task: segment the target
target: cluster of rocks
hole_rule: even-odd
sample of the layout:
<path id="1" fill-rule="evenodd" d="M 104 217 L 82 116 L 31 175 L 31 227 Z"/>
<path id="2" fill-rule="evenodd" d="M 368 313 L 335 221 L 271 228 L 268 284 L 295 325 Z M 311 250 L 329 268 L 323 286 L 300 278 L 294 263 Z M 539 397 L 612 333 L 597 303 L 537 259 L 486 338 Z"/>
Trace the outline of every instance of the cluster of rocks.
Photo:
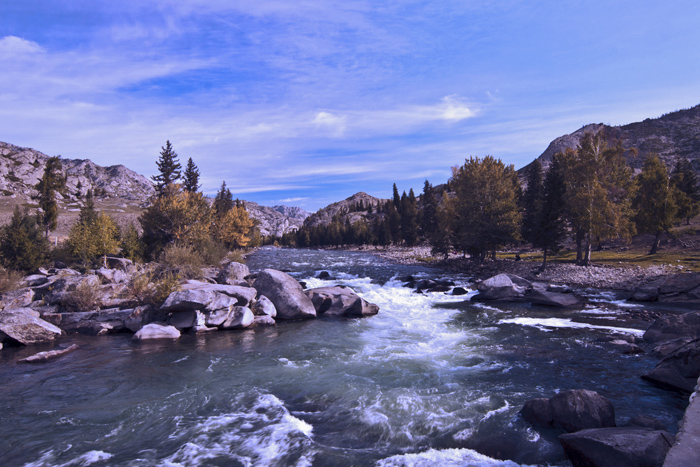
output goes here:
<path id="1" fill-rule="evenodd" d="M 631 419 L 625 427 L 616 427 L 614 406 L 610 400 L 594 391 L 586 390 L 571 390 L 561 392 L 550 398 L 539 398 L 528 401 L 520 412 L 524 419 L 535 426 L 556 428 L 567 432 L 557 437 L 574 467 L 595 467 L 612 466 L 621 467 L 662 466 L 669 450 L 675 444 L 675 436 L 664 430 L 663 423 L 651 417 L 642 415 Z"/>
<path id="2" fill-rule="evenodd" d="M 475 301 L 494 301 L 527 302 L 538 305 L 561 307 L 576 305 L 581 302 L 572 292 L 571 288 L 552 285 L 540 282 L 532 282 L 513 274 L 502 273 L 480 282 L 477 287 L 479 293 L 471 299 Z"/>
<path id="3" fill-rule="evenodd" d="M 415 289 L 415 293 L 437 293 L 435 292 L 450 293 L 453 295 L 464 295 L 469 292 L 463 287 L 455 287 L 455 282 L 448 279 L 421 279 L 419 280 L 410 275 L 398 279 L 405 284 L 402 286 Z"/>
<path id="4" fill-rule="evenodd" d="M 134 332 L 134 339 L 177 338 L 184 332 L 205 332 L 218 330 L 237 329 L 276 324 L 276 320 L 290 320 L 314 318 L 318 316 L 345 317 L 362 317 L 376 314 L 380 308 L 360 298 L 351 288 L 340 286 L 305 290 L 298 281 L 286 273 L 271 268 L 252 275 L 244 264 L 231 263 L 202 280 L 188 280 L 168 296 L 162 306 L 138 305 L 133 297 L 128 296 L 130 281 L 133 277 L 135 267 L 127 260 L 108 257 L 106 267 L 85 274 L 66 268 L 43 270 L 24 278 L 25 287 L 3 294 L 0 300 L 0 343 L 31 344 L 50 341 L 65 333 L 79 333 L 93 335 L 121 332 Z M 71 298 L 84 283 L 88 285 L 109 308 L 89 311 L 72 311 Z"/>

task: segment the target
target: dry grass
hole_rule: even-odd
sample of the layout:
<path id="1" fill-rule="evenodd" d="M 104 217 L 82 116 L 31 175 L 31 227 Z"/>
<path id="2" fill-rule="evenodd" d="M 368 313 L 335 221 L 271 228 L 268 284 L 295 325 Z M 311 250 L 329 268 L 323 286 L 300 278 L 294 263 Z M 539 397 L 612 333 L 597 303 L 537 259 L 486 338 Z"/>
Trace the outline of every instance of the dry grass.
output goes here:
<path id="1" fill-rule="evenodd" d="M 65 305 L 77 311 L 90 311 L 98 309 L 101 305 L 101 299 L 102 295 L 100 291 L 100 286 L 87 280 L 85 280 L 76 286 L 76 288 L 68 294 Z"/>
<path id="2" fill-rule="evenodd" d="M 0 294 L 18 289 L 22 284 L 23 274 L 17 271 L 0 267 Z"/>

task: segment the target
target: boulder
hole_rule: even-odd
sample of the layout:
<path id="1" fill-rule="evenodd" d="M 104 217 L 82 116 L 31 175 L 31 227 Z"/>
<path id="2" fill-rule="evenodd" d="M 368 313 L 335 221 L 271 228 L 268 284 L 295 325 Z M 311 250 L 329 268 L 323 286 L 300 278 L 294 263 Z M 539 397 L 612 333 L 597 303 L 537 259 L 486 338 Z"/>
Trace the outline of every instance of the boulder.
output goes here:
<path id="1" fill-rule="evenodd" d="M 22 308 L 0 311 L 0 342 L 4 342 L 8 340 L 18 342 L 25 345 L 51 341 L 61 335 L 61 329 L 50 323 L 34 316 L 30 309 Z"/>
<path id="2" fill-rule="evenodd" d="M 29 357 L 19 360 L 18 363 L 43 363 L 48 361 L 59 357 L 65 354 L 73 351 L 78 349 L 79 347 L 77 344 L 73 344 L 68 347 L 64 349 L 60 349 L 49 351 L 40 352 Z"/>
<path id="3" fill-rule="evenodd" d="M 110 257 L 106 257 L 106 264 L 107 268 L 112 269 L 118 269 L 127 273 L 128 269 L 134 264 L 131 260 L 124 258 Z"/>
<path id="4" fill-rule="evenodd" d="M 27 276 L 23 279 L 27 286 L 31 287 L 38 286 L 44 284 L 49 280 L 47 276 L 43 274 L 35 274 Z"/>
<path id="5" fill-rule="evenodd" d="M 588 428 L 615 427 L 615 421 L 614 408 L 610 400 L 594 391 L 586 390 L 570 390 L 561 392 L 549 399 L 535 399 L 528 401 L 520 412 L 523 418 L 534 425 L 559 427 L 569 432 L 573 432 Z"/>
<path id="6" fill-rule="evenodd" d="M 546 289 L 533 288 L 527 296 L 528 300 L 535 305 L 562 307 L 570 306 L 579 304 L 580 300 L 575 296 L 571 294 L 562 293 L 545 290 Z"/>
<path id="7" fill-rule="evenodd" d="M 201 316 L 199 310 L 190 310 L 188 311 L 183 311 L 173 312 L 168 319 L 168 324 L 174 327 L 179 330 L 188 329 L 193 327 L 198 324 L 198 318 Z"/>
<path id="8" fill-rule="evenodd" d="M 27 287 L 3 293 L 0 302 L 0 308 L 10 309 L 17 308 L 24 308 L 30 305 L 34 300 L 35 293 L 32 289 Z"/>
<path id="9" fill-rule="evenodd" d="M 659 288 L 659 295 L 667 295 L 687 293 L 700 286 L 700 273 L 682 273 L 673 275 L 667 276 Z"/>
<path id="10" fill-rule="evenodd" d="M 202 310 L 215 299 L 215 294 L 212 290 L 193 289 L 189 290 L 179 290 L 171 293 L 160 308 L 163 311 L 172 312 L 176 311 L 180 312 Z"/>
<path id="11" fill-rule="evenodd" d="M 695 382 L 691 379 L 684 378 L 678 371 L 672 368 L 656 368 L 641 377 L 644 379 L 654 383 L 664 388 L 683 392 L 692 393 L 694 390 Z"/>
<path id="12" fill-rule="evenodd" d="M 535 398 L 537 399 L 532 399 L 526 402 L 520 412 L 521 415 L 525 420 L 534 425 L 541 426 L 551 426 L 553 418 L 552 414 L 552 410 L 549 403 L 549 399 L 545 398 Z"/>
<path id="13" fill-rule="evenodd" d="M 180 331 L 175 327 L 167 325 L 155 323 L 151 323 L 144 326 L 137 332 L 133 335 L 133 340 L 169 339 L 175 339 L 180 337 Z"/>
<path id="14" fill-rule="evenodd" d="M 687 337 L 682 337 L 680 338 L 671 340 L 671 341 L 664 342 L 654 347 L 652 351 L 652 355 L 658 358 L 664 358 L 672 353 L 681 347 L 694 339 Z"/>
<path id="15" fill-rule="evenodd" d="M 630 419 L 627 424 L 628 427 L 637 427 L 648 428 L 656 430 L 665 430 L 665 424 L 660 420 L 656 418 L 650 416 L 644 415 L 639 415 Z"/>
<path id="16" fill-rule="evenodd" d="M 609 342 L 609 344 L 615 347 L 619 351 L 624 354 L 635 354 L 644 353 L 643 349 L 637 345 L 626 341 L 621 339 L 616 339 Z"/>
<path id="17" fill-rule="evenodd" d="M 581 430 L 575 433 L 564 434 L 559 436 L 560 442 L 574 467 L 606 467 L 610 466 L 621 467 L 661 467 L 670 448 L 675 441 L 675 436 L 665 431 L 634 427 L 606 428 Z"/>
<path id="18" fill-rule="evenodd" d="M 317 314 L 327 316 L 360 317 L 377 314 L 379 310 L 379 306 L 367 302 L 356 294 L 352 289 L 341 286 L 324 287 L 306 290 L 304 293 L 310 298 L 312 302 Z"/>
<path id="19" fill-rule="evenodd" d="M 108 309 L 85 312 L 44 313 L 43 318 L 62 329 L 67 333 L 77 333 L 95 336 L 113 332 L 118 332 L 122 331 L 126 328 L 125 321 L 133 311 L 131 310 Z"/>
<path id="20" fill-rule="evenodd" d="M 237 285 L 242 282 L 245 282 L 245 277 L 250 274 L 249 268 L 245 265 L 237 262 L 231 262 L 222 269 L 217 276 L 216 279 L 219 284 Z"/>
<path id="21" fill-rule="evenodd" d="M 159 311 L 160 315 L 154 318 L 154 312 L 150 305 L 135 307 L 128 316 L 124 320 L 124 324 L 127 329 L 132 332 L 136 332 L 141 329 L 145 325 L 153 321 L 161 321 L 165 319 L 165 313 Z"/>
<path id="22" fill-rule="evenodd" d="M 507 274 L 499 274 L 481 282 L 477 287 L 479 294 L 473 298 L 476 300 L 500 300 L 507 301 L 523 299 L 531 285 L 528 281 L 515 275 Z"/>
<path id="23" fill-rule="evenodd" d="M 452 291 L 452 295 L 460 296 L 462 295 L 466 295 L 468 292 L 468 290 L 462 287 L 455 287 Z"/>
<path id="24" fill-rule="evenodd" d="M 216 310 L 205 312 L 205 319 L 204 324 L 207 326 L 214 327 L 223 325 L 226 320 L 230 317 L 231 309 L 232 307 L 228 308 L 223 308 Z"/>
<path id="25" fill-rule="evenodd" d="M 591 428 L 615 427 L 615 414 L 612 402 L 605 397 L 594 391 L 586 390 L 569 390 L 560 393 L 550 398 L 550 406 L 552 410 L 552 425 L 561 427 L 570 432 Z"/>
<path id="26" fill-rule="evenodd" d="M 637 288 L 631 298 L 631 300 L 635 301 L 650 302 L 658 300 L 659 292 L 659 287 L 655 286 L 642 286 Z"/>
<path id="27" fill-rule="evenodd" d="M 310 298 L 305 295 L 301 286 L 294 278 L 283 272 L 271 269 L 266 269 L 259 273 L 253 285 L 259 294 L 268 297 L 275 307 L 277 311 L 277 317 L 280 319 L 307 319 L 316 317 L 316 311 Z"/>
<path id="28" fill-rule="evenodd" d="M 641 377 L 668 388 L 685 392 L 693 392 L 696 383 L 700 374 L 700 339 L 697 339 L 680 346 L 659 362 L 653 371 Z"/>
<path id="29" fill-rule="evenodd" d="M 249 286 L 214 284 L 194 280 L 190 280 L 181 286 L 181 290 L 199 290 L 217 292 L 237 299 L 237 304 L 241 306 L 250 306 L 256 296 L 256 290 Z"/>
<path id="30" fill-rule="evenodd" d="M 233 306 L 228 317 L 220 327 L 223 329 L 239 329 L 248 327 L 252 325 L 254 321 L 254 316 L 252 312 L 249 308 L 240 306 Z"/>
<path id="31" fill-rule="evenodd" d="M 277 312 L 273 303 L 264 295 L 260 295 L 251 308 L 255 316 L 263 316 L 267 315 L 273 318 L 276 317 Z"/>
<path id="32" fill-rule="evenodd" d="M 664 315 L 658 318 L 647 330 L 644 334 L 644 341 L 654 343 L 664 342 L 683 337 L 688 337 L 694 339 L 700 338 L 700 312 L 690 312 L 678 315 Z"/>
<path id="33" fill-rule="evenodd" d="M 256 326 L 263 325 L 274 325 L 276 324 L 275 319 L 268 315 L 260 315 L 254 317 L 254 323 Z"/>
<path id="34" fill-rule="evenodd" d="M 120 269 L 113 269 L 101 268 L 96 271 L 96 275 L 101 279 L 103 283 L 112 283 L 114 284 L 127 282 L 130 279 L 127 273 Z"/>
<path id="35" fill-rule="evenodd" d="M 331 279 L 331 276 L 329 272 L 327 271 L 321 271 L 318 275 L 318 279 L 324 280 L 328 280 Z"/>

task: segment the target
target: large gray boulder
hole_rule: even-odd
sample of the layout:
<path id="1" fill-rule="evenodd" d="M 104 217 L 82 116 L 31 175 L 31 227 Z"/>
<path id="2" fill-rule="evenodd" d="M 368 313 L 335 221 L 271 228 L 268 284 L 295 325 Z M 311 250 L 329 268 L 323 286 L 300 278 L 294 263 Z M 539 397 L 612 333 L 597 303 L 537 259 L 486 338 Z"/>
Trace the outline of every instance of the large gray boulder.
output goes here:
<path id="1" fill-rule="evenodd" d="M 649 373 L 642 376 L 645 379 L 670 389 L 677 390 L 684 392 L 693 392 L 697 381 L 700 376 L 700 339 L 696 339 L 685 344 L 679 347 L 659 362 L 655 368 Z"/>
<path id="2" fill-rule="evenodd" d="M 271 269 L 266 269 L 259 273 L 257 278 L 254 283 L 254 287 L 260 295 L 268 297 L 275 307 L 277 311 L 277 319 L 307 319 L 316 317 L 316 311 L 310 298 L 305 295 L 301 286 L 294 278 L 283 272 Z"/>
<path id="3" fill-rule="evenodd" d="M 574 433 L 560 435 L 559 440 L 574 467 L 662 467 L 668 451 L 675 441 L 675 436 L 665 431 L 633 427 L 624 428 L 606 428 L 581 430 Z"/>
<path id="4" fill-rule="evenodd" d="M 10 309 L 15 308 L 24 308 L 29 306 L 34 300 L 34 291 L 29 287 L 6 292 L 2 294 L 2 299 L 0 299 L 0 308 Z"/>
<path id="5" fill-rule="evenodd" d="M 326 316 L 359 317 L 367 316 L 377 314 L 380 308 L 377 305 L 367 302 L 356 294 L 352 289 L 341 286 L 324 287 L 306 290 L 304 293 L 311 299 L 317 314 Z"/>
<path id="6" fill-rule="evenodd" d="M 688 337 L 694 339 L 700 338 L 700 311 L 696 311 L 677 315 L 664 315 L 658 318 L 647 330 L 644 334 L 644 340 L 648 342 L 655 343 L 665 342 L 682 337 Z"/>
<path id="7" fill-rule="evenodd" d="M 51 341 L 61 335 L 61 329 L 54 325 L 35 316 L 31 310 L 26 308 L 16 308 L 18 309 L 0 311 L 0 342 L 15 341 L 25 345 Z"/>
<path id="8" fill-rule="evenodd" d="M 520 413 L 526 420 L 534 425 L 559 427 L 569 432 L 590 428 L 615 427 L 614 407 L 610 400 L 594 391 L 586 390 L 570 390 L 561 392 L 548 400 L 544 399 L 536 399 L 528 401 L 524 406 Z"/>
<path id="9" fill-rule="evenodd" d="M 142 327 L 139 331 L 135 333 L 132 339 L 135 340 L 168 339 L 175 339 L 180 337 L 180 331 L 175 327 L 167 325 L 155 323 L 151 323 Z"/>
<path id="10" fill-rule="evenodd" d="M 522 300 L 525 296 L 531 286 L 530 282 L 518 276 L 503 273 L 492 277 L 481 282 L 477 287 L 479 294 L 472 299 L 478 300 L 501 300 L 505 301 L 518 300 Z"/>
<path id="11" fill-rule="evenodd" d="M 250 274 L 249 268 L 245 265 L 237 262 L 231 262 L 220 271 L 216 278 L 217 282 L 221 284 L 237 285 L 245 281 L 245 277 Z"/>
<path id="12" fill-rule="evenodd" d="M 217 292 L 237 299 L 237 305 L 242 306 L 250 306 L 256 297 L 256 291 L 252 287 L 235 285 L 215 284 L 193 280 L 190 280 L 181 286 L 181 290 L 199 290 Z"/>
<path id="13" fill-rule="evenodd" d="M 533 288 L 527 296 L 527 299 L 532 303 L 536 305 L 559 307 L 563 307 L 576 305 L 580 303 L 580 300 L 572 294 L 554 292 L 539 288 Z"/>

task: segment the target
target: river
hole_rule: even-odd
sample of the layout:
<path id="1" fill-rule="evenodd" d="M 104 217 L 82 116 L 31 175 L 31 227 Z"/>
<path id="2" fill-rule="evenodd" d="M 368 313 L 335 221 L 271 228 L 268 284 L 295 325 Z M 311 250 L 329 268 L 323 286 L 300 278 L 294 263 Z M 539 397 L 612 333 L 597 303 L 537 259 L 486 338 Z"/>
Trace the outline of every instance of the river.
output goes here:
<path id="1" fill-rule="evenodd" d="M 549 397 L 562 390 L 583 388 L 599 391 L 614 403 L 618 425 L 639 414 L 653 415 L 674 433 L 688 398 L 656 388 L 638 377 L 654 367 L 656 360 L 646 355 L 623 355 L 606 341 L 612 334 L 641 335 L 647 323 L 635 321 L 628 312 L 635 306 L 605 294 L 592 294 L 593 304 L 567 311 L 523 305 L 484 305 L 467 300 L 471 295 L 416 294 L 397 279 L 404 276 L 443 278 L 440 271 L 392 264 L 365 253 L 263 248 L 247 259 L 252 271 L 268 267 L 284 270 L 311 286 L 346 284 L 367 300 L 380 306 L 379 315 L 362 319 L 317 319 L 249 330 L 186 335 L 176 341 L 132 342 L 128 333 L 94 338 L 67 335 L 61 343 L 77 342 L 81 348 L 48 364 L 19 365 L 16 360 L 52 347 L 5 348 L 0 353 L 0 459 L 3 466 L 430 466 L 459 466 L 569 465 L 553 430 L 533 429 L 517 415 L 524 402 L 534 397 Z M 323 281 L 315 278 L 320 271 L 328 271 L 334 279 Z M 460 284 L 467 284 L 469 278 L 449 275 Z"/>

